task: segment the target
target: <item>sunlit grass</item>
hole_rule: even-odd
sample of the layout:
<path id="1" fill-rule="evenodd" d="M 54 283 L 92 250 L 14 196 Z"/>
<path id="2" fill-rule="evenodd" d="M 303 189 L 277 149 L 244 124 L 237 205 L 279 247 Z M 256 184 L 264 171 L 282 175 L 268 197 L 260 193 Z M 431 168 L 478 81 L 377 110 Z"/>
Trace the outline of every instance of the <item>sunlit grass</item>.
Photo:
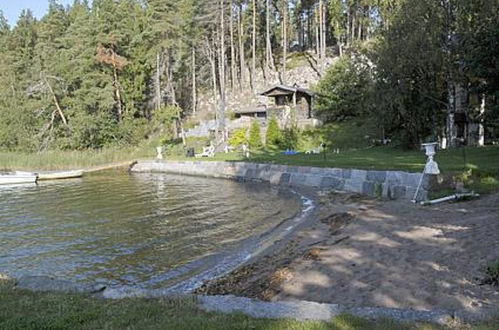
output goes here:
<path id="1" fill-rule="evenodd" d="M 400 170 L 418 172 L 424 168 L 426 157 L 423 151 L 406 151 L 394 148 L 384 147 L 378 147 L 368 149 L 347 151 L 336 154 L 329 152 L 322 154 L 308 154 L 302 153 L 295 155 L 285 155 L 281 153 L 260 151 L 252 153 L 250 159 L 245 159 L 241 153 L 216 154 L 214 158 L 199 158 L 195 160 L 210 161 L 244 161 L 281 164 L 289 165 L 366 169 L 379 170 Z M 443 150 L 438 152 L 435 158 L 443 172 L 458 172 L 469 168 L 481 171 L 499 171 L 499 147 L 488 147 L 484 148 L 466 148 L 466 167 L 462 157 L 462 150 Z M 184 157 L 172 156 L 167 158 L 174 160 L 194 160 Z"/>
<path id="2" fill-rule="evenodd" d="M 136 299 L 108 300 L 96 298 L 87 295 L 75 294 L 36 293 L 14 289 L 12 282 L 0 280 L 0 329 L 277 329 L 300 329 L 305 330 L 314 329 L 351 330 L 364 329 L 387 330 L 423 329 L 432 330 L 449 328 L 436 325 L 415 323 L 401 323 L 388 319 L 373 321 L 349 315 L 341 315 L 327 322 L 302 322 L 284 319 L 255 319 L 239 313 L 235 314 L 208 313 L 198 309 L 195 297 L 162 298 L 158 299 Z M 495 329 L 496 322 L 481 324 L 479 328 L 484 330 Z M 462 328 L 471 329 L 475 328 L 466 326 Z"/>
<path id="3" fill-rule="evenodd" d="M 399 170 L 413 172 L 419 172 L 423 170 L 426 159 L 423 151 L 407 151 L 391 147 L 376 147 L 356 150 L 342 151 L 338 154 L 330 152 L 323 154 L 309 154 L 285 155 L 280 152 L 274 152 L 260 151 L 251 153 L 250 159 L 244 158 L 241 152 L 223 153 L 217 153 L 213 158 L 187 158 L 183 156 L 174 156 L 166 152 L 165 159 L 181 161 L 185 160 L 208 161 L 242 161 L 300 166 L 347 168 L 375 170 Z M 136 147 L 97 150 L 75 151 L 52 151 L 31 154 L 6 152 L 0 152 L 0 170 L 29 170 L 38 171 L 47 170 L 78 169 L 118 162 L 129 161 L 154 158 L 156 154 L 154 142 Z M 435 159 L 438 163 L 442 173 L 452 175 L 471 169 L 473 178 L 470 186 L 478 192 L 491 192 L 499 190 L 499 147 L 495 146 L 490 147 L 443 150 L 438 151 Z"/>

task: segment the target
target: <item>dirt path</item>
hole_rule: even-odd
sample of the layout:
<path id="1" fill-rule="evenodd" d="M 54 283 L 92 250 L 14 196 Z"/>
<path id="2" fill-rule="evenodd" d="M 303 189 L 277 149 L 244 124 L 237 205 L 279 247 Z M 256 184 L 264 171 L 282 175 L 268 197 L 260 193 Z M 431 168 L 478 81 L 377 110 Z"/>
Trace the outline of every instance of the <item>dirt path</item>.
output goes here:
<path id="1" fill-rule="evenodd" d="M 404 201 L 384 201 L 370 200 L 350 194 L 335 194 L 321 197 L 321 208 L 319 216 L 305 229 L 297 233 L 295 238 L 283 249 L 263 257 L 255 263 L 244 266 L 226 277 L 209 283 L 200 289 L 198 293 L 221 294 L 233 294 L 269 300 L 304 300 L 328 303 L 340 303 L 349 306 L 374 306 L 399 308 L 464 310 L 477 313 L 482 309 L 499 309 L 499 289 L 480 283 L 484 276 L 483 270 L 488 262 L 499 259 L 499 193 L 475 201 L 429 207 L 416 206 Z"/>

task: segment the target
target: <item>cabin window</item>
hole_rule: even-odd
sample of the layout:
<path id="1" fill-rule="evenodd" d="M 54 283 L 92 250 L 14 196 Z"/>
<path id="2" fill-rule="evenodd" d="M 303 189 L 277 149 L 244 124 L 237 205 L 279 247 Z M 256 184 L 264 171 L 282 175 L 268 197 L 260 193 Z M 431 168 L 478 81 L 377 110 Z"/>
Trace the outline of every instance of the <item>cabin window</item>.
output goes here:
<path id="1" fill-rule="evenodd" d="M 280 96 L 276 97 L 276 105 L 278 106 L 282 106 L 286 104 L 286 97 L 284 96 Z"/>

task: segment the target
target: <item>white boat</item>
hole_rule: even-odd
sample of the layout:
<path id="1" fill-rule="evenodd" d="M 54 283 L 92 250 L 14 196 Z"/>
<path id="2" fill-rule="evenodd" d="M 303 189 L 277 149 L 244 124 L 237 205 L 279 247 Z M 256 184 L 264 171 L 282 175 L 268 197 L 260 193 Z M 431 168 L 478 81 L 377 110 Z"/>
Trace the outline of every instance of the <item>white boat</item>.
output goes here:
<path id="1" fill-rule="evenodd" d="M 47 172 L 43 172 L 38 174 L 38 179 L 41 180 L 54 180 L 65 179 L 78 178 L 83 176 L 83 171 L 81 170 L 73 170 L 71 171 L 63 171 Z"/>
<path id="2" fill-rule="evenodd" d="M 38 175 L 36 173 L 26 172 L 10 172 L 12 173 L 8 173 L 0 174 L 0 185 L 22 184 L 31 183 L 36 183 L 38 179 Z"/>

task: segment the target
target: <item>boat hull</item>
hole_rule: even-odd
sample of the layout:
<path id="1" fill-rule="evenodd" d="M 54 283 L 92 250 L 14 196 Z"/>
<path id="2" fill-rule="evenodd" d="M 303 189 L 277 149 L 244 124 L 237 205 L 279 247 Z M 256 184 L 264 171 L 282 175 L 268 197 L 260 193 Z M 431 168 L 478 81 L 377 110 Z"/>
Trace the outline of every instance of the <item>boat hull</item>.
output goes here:
<path id="1" fill-rule="evenodd" d="M 6 174 L 8 175 L 0 175 L 0 185 L 24 184 L 35 183 L 37 182 L 37 176 L 35 175 L 20 175 L 14 174 L 10 175 Z"/>
<path id="2" fill-rule="evenodd" d="M 83 176 L 83 171 L 79 170 L 75 170 L 77 171 L 71 171 L 55 172 L 39 173 L 38 176 L 38 180 L 58 180 L 65 179 L 78 178 Z"/>

